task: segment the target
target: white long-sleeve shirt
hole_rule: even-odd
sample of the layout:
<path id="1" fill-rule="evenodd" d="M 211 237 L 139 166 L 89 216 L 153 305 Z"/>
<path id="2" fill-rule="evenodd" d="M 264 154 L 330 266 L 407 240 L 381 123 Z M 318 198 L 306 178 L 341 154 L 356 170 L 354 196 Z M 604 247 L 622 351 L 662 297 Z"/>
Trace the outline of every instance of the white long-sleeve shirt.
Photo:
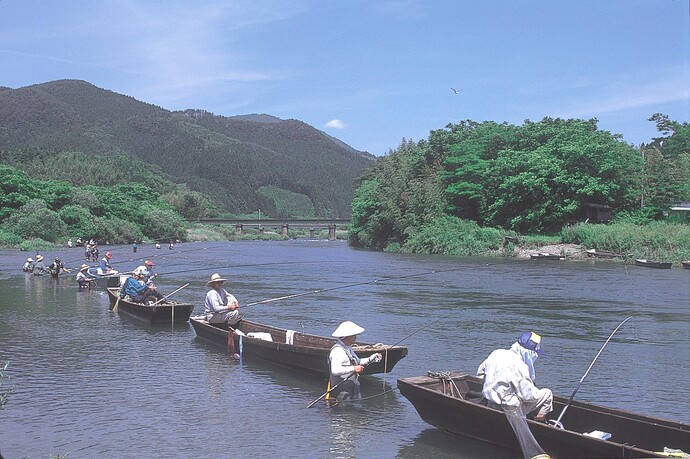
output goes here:
<path id="1" fill-rule="evenodd" d="M 522 352 L 537 353 L 523 348 L 516 342 L 511 349 L 500 349 L 493 351 L 485 361 L 481 363 L 477 370 L 477 377 L 484 377 L 483 396 L 497 405 L 519 406 L 521 401 L 527 402 L 537 400 L 542 397 L 542 393 L 534 384 L 534 379 L 533 367 L 528 366 L 523 359 Z M 528 355 L 526 360 L 533 361 L 534 355 Z"/>
<path id="2" fill-rule="evenodd" d="M 237 299 L 231 294 L 221 287 L 220 292 L 214 289 L 210 289 L 207 294 L 205 300 L 205 313 L 220 313 L 228 311 L 228 305 L 232 304 L 239 305 Z"/>

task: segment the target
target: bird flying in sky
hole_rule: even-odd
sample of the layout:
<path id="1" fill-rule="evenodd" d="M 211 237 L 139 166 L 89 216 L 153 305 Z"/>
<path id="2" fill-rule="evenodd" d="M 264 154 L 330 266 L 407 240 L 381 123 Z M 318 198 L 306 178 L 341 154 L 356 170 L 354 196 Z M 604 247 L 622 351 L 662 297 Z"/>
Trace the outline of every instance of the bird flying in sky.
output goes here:
<path id="1" fill-rule="evenodd" d="M 451 87 L 450 89 L 455 93 L 453 94 L 459 94 L 462 89 L 457 89 L 457 90 Z"/>

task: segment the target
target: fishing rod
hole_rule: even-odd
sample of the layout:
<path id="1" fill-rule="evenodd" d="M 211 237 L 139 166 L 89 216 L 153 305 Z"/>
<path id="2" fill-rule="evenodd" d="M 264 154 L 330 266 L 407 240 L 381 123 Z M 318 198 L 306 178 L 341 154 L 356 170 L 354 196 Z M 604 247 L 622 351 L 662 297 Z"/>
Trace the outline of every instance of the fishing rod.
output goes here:
<path id="1" fill-rule="evenodd" d="M 286 299 L 295 298 L 313 294 L 360 286 L 387 282 L 392 280 L 396 280 L 410 278 L 419 277 L 433 274 L 457 271 L 466 268 L 452 268 L 454 269 L 442 270 L 437 270 L 426 272 L 380 279 L 376 279 L 372 281 L 368 281 L 344 285 L 305 292 L 283 296 L 259 301 L 246 304 L 242 307 L 247 307 L 260 304 L 264 304 Z"/>
<path id="2" fill-rule="evenodd" d="M 167 272 L 159 273 L 166 275 L 202 271 L 208 271 L 222 269 L 229 269 L 243 267 L 265 266 L 274 265 L 284 265 L 284 262 L 268 262 L 264 263 L 238 264 L 233 265 L 213 266 L 208 266 L 200 268 L 187 269 L 183 270 Z M 290 264 L 324 263 L 322 260 L 316 260 L 314 261 L 291 261 Z"/>
<path id="3" fill-rule="evenodd" d="M 613 336 L 620 328 L 623 324 L 633 317 L 632 315 L 621 322 L 613 331 L 609 336 L 600 349 L 584 374 L 576 386 L 566 405 L 561 412 L 557 420 L 553 421 L 554 420 L 549 421 L 550 424 L 561 429 L 565 429 L 564 428 L 561 422 L 560 422 L 564 415 L 567 409 L 572 403 L 574 398 L 582 383 L 590 371 L 600 355 Z"/>

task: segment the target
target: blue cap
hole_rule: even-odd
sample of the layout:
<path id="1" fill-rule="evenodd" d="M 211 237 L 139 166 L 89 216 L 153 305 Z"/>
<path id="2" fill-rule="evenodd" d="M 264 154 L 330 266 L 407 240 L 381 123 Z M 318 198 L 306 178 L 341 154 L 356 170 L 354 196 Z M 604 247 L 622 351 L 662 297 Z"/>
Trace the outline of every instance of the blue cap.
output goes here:
<path id="1" fill-rule="evenodd" d="M 536 333 L 532 332 L 525 332 L 519 337 L 517 342 L 523 347 L 529 350 L 532 350 L 536 352 L 540 355 L 544 353 L 541 349 L 541 336 Z"/>

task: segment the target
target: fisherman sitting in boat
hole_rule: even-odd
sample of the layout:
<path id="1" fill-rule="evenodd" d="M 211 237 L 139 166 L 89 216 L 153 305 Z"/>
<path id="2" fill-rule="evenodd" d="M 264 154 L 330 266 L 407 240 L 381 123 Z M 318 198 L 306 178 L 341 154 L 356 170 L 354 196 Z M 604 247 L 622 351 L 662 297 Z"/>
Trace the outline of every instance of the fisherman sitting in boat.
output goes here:
<path id="1" fill-rule="evenodd" d="M 80 268 L 79 272 L 76 276 L 77 283 L 80 290 L 91 288 L 95 285 L 95 279 L 88 275 L 88 271 L 89 267 L 87 264 L 83 264 Z"/>
<path id="2" fill-rule="evenodd" d="M 110 259 L 112 258 L 112 254 L 109 250 L 105 255 L 100 261 L 99 267 L 97 272 L 102 275 L 113 275 L 118 274 L 118 271 L 113 269 L 110 263 Z"/>
<path id="3" fill-rule="evenodd" d="M 129 296 L 133 302 L 141 303 L 145 303 L 150 297 L 154 297 L 157 301 L 163 299 L 163 295 L 158 292 L 155 286 L 151 283 L 147 283 L 144 281 L 144 277 L 142 273 L 133 273 L 123 284 L 120 290 L 120 298 L 125 299 L 126 296 Z"/>
<path id="4" fill-rule="evenodd" d="M 540 389 L 535 386 L 535 377 L 534 362 L 541 353 L 541 336 L 533 332 L 527 332 L 522 334 L 509 350 L 505 349 L 494 350 L 485 361 L 480 364 L 477 371 L 477 376 L 484 379 L 483 394 L 492 408 L 513 409 L 520 408 L 524 416 L 536 410 L 535 420 L 544 421 L 547 414 L 552 411 L 553 394 L 551 390 L 546 388 Z"/>
<path id="5" fill-rule="evenodd" d="M 237 299 L 221 286 L 226 283 L 227 279 L 221 277 L 218 273 L 214 273 L 206 285 L 211 288 L 207 293 L 205 300 L 205 312 L 206 320 L 212 324 L 226 324 L 230 326 L 234 326 L 241 320 L 240 305 Z"/>
<path id="6" fill-rule="evenodd" d="M 34 264 L 34 262 L 33 258 L 29 257 L 28 257 L 22 268 L 24 272 L 28 272 L 28 273 L 32 272 Z"/>
<path id="7" fill-rule="evenodd" d="M 138 266 L 133 272 L 136 273 L 142 273 L 144 282 L 149 283 L 151 279 L 155 276 L 152 273 L 154 262 L 150 260 L 146 260 L 143 265 Z"/>
<path id="8" fill-rule="evenodd" d="M 352 348 L 357 339 L 357 335 L 363 333 L 365 329 L 350 321 L 345 321 L 340 324 L 331 335 L 339 339 L 332 348 L 328 357 L 330 372 L 327 399 L 334 397 L 339 401 L 350 399 L 360 399 L 361 395 L 358 377 L 364 370 L 364 366 L 372 362 L 380 362 L 383 356 L 378 352 L 368 357 L 360 359 Z"/>

